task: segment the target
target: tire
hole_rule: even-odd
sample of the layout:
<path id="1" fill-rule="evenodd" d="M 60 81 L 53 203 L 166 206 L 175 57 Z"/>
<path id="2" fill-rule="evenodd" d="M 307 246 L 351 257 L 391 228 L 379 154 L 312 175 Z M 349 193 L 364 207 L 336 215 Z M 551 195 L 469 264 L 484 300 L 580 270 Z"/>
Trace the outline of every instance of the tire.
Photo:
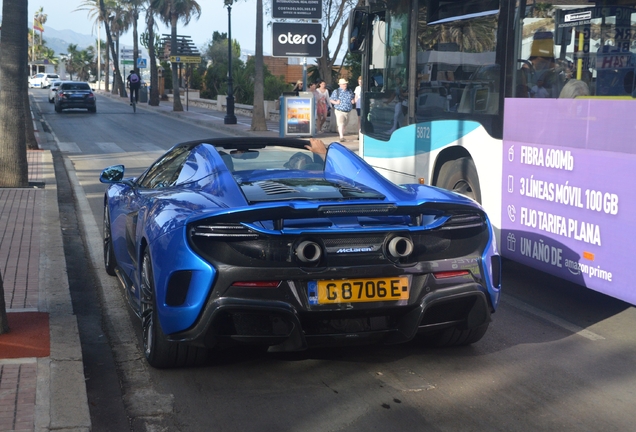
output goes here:
<path id="1" fill-rule="evenodd" d="M 458 159 L 445 162 L 440 169 L 436 186 L 462 194 L 471 198 L 481 204 L 481 194 L 478 175 L 474 163 L 470 157 L 463 157 Z"/>
<path id="2" fill-rule="evenodd" d="M 464 346 L 475 343 L 482 339 L 486 332 L 489 326 L 489 323 L 470 329 L 462 329 L 455 327 L 448 328 L 432 334 L 424 335 L 424 343 L 429 346 L 442 347 Z"/>
<path id="3" fill-rule="evenodd" d="M 208 355 L 208 349 L 169 341 L 163 331 L 158 317 L 157 304 L 151 260 L 148 250 L 144 254 L 142 263 L 140 295 L 143 349 L 145 358 L 152 367 L 159 368 L 169 368 L 193 366 L 206 363 Z"/>
<path id="4" fill-rule="evenodd" d="M 110 223 L 110 218 L 109 211 L 107 206 L 104 207 L 103 228 L 103 250 L 104 266 L 107 274 L 112 276 L 116 275 L 115 269 L 117 265 L 112 242 L 112 235 Z"/>
<path id="5" fill-rule="evenodd" d="M 54 103 L 54 99 L 50 99 L 49 97 L 49 103 Z"/>
<path id="6" fill-rule="evenodd" d="M 92 113 L 96 113 L 96 107 L 91 107 L 93 108 L 88 108 L 88 112 Z"/>
<path id="7" fill-rule="evenodd" d="M 55 110 L 57 113 L 61 113 L 62 111 L 62 109 L 57 105 L 55 105 Z"/>

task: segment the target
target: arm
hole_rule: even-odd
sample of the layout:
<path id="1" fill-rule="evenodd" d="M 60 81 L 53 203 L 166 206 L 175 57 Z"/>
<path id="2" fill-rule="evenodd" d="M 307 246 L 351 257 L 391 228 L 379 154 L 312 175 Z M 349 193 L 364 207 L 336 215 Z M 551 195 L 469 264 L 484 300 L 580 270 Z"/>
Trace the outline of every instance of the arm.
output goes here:
<path id="1" fill-rule="evenodd" d="M 315 138 L 310 138 L 309 141 L 310 144 L 305 146 L 306 149 L 309 150 L 314 153 L 319 155 L 323 160 L 326 158 L 327 148 L 322 140 Z"/>

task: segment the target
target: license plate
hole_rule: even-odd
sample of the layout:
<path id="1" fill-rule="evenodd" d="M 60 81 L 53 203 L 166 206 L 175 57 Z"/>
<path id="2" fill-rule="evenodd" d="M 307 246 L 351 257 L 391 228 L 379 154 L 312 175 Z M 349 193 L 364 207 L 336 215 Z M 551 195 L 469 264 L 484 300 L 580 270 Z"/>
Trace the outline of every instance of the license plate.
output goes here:
<path id="1" fill-rule="evenodd" d="M 359 279 L 321 280 L 308 282 L 308 286 L 309 304 L 332 304 L 358 302 L 368 302 L 408 300 L 410 287 L 409 284 L 409 278 L 405 276 L 385 278 Z"/>
<path id="2" fill-rule="evenodd" d="M 69 96 L 71 97 L 69 98 L 77 99 L 85 97 L 81 94 L 73 94 Z"/>

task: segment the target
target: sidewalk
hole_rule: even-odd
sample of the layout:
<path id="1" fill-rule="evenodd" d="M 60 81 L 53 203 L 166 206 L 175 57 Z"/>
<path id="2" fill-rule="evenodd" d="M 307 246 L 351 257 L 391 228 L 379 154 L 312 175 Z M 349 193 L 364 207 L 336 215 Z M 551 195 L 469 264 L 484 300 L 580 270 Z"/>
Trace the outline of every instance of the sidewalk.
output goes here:
<path id="1" fill-rule="evenodd" d="M 80 342 L 76 318 L 73 313 L 67 279 L 57 201 L 57 192 L 52 157 L 50 151 L 28 151 L 29 177 L 30 184 L 38 187 L 20 189 L 0 188 L 0 262 L 10 329 L 10 333 L 0 336 L 0 431 L 89 431 L 91 425 L 85 386 Z"/>
<path id="2" fill-rule="evenodd" d="M 29 188 L 0 188 L 0 265 L 11 333 L 0 336 L 0 432 L 16 431 L 25 432 L 68 431 L 81 432 L 90 431 L 91 427 L 77 320 L 73 312 L 67 277 L 57 199 L 57 187 L 51 151 L 28 151 Z M 172 112 L 172 102 L 162 101 L 158 107 L 139 104 L 139 109 L 174 117 L 233 136 L 279 136 L 279 122 L 267 121 L 268 132 L 251 132 L 251 117 L 237 114 L 237 125 L 224 125 L 225 112 L 188 105 L 188 111 Z M 346 135 L 344 144 L 354 151 L 358 150 L 358 135 Z M 328 144 L 339 139 L 337 133 L 328 132 L 316 136 Z M 107 97 L 128 104 L 128 99 L 100 91 L 97 99 Z M 39 131 L 39 123 L 33 122 L 38 141 L 45 138 Z"/>
<path id="3" fill-rule="evenodd" d="M 173 101 L 161 101 L 158 107 L 151 106 L 146 103 L 138 103 L 137 108 L 143 110 L 148 110 L 178 118 L 191 123 L 206 127 L 212 128 L 229 135 L 238 136 L 263 136 L 278 137 L 280 133 L 279 121 L 266 120 L 267 131 L 254 132 L 250 130 L 252 117 L 236 113 L 237 125 L 228 125 L 224 124 L 226 112 L 209 109 L 196 106 L 197 99 L 190 98 L 187 105 L 186 100 L 182 97 L 183 112 L 173 112 Z M 342 144 L 354 151 L 358 151 L 358 134 L 348 132 L 345 136 L 345 140 Z M 337 132 L 325 132 L 315 136 L 328 144 L 335 141 L 339 141 L 339 137 Z M 100 97 L 107 97 L 116 100 L 121 100 L 122 103 L 128 103 L 128 99 L 101 90 L 95 91 L 98 96 L 98 106 Z M 355 120 L 351 118 L 350 123 Z"/>

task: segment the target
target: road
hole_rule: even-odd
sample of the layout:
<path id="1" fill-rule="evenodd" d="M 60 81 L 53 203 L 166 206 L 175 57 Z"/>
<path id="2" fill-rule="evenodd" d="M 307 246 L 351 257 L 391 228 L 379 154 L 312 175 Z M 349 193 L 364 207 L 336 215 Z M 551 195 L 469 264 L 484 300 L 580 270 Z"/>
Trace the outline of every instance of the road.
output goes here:
<path id="1" fill-rule="evenodd" d="M 206 367 L 178 370 L 155 370 L 146 366 L 139 348 L 139 323 L 126 309 L 116 279 L 107 276 L 101 265 L 101 245 L 102 195 L 105 187 L 97 181 L 100 169 L 122 162 L 131 173 L 138 173 L 171 144 L 197 138 L 219 136 L 217 132 L 141 109 L 134 116 L 127 103 L 100 97 L 97 115 L 80 112 L 56 114 L 45 99 L 45 91 L 32 91 L 43 116 L 74 191 L 79 224 L 94 275 L 103 309 L 104 327 L 123 401 L 110 407 L 94 408 L 101 394 L 88 383 L 94 430 L 110 430 L 106 420 L 110 409 L 126 413 L 134 430 L 149 428 L 188 431 L 434 431 L 497 430 L 534 431 L 538 430 L 617 431 L 632 430 L 636 419 L 636 333 L 636 309 L 624 303 L 511 262 L 504 262 L 502 302 L 484 339 L 473 346 L 450 349 L 429 349 L 414 343 L 398 346 L 315 350 L 294 354 L 270 354 L 249 349 L 224 352 Z M 96 370 L 88 363 L 87 370 Z"/>

